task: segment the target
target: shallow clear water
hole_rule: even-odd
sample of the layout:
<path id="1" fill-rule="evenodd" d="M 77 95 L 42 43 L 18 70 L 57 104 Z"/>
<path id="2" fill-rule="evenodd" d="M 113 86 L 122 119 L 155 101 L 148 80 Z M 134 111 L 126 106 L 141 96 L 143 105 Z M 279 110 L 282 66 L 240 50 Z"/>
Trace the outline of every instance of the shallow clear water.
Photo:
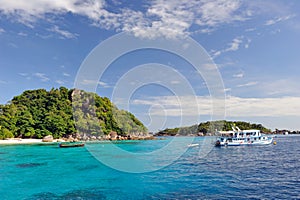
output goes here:
<path id="1" fill-rule="evenodd" d="M 139 174 L 134 174 L 117 171 L 104 165 L 94 158 L 86 148 L 70 148 L 62 149 L 54 145 L 14 145 L 0 146 L 0 199 L 65 199 L 188 199 L 300 199 L 300 136 L 289 136 L 276 137 L 277 145 L 218 148 L 214 147 L 207 157 L 203 158 L 199 157 L 200 146 L 190 148 L 180 159 L 176 160 L 173 164 L 158 171 Z M 118 146 L 129 151 L 140 151 L 149 152 L 168 143 L 170 139 L 165 140 L 129 142 L 118 142 Z M 111 144 L 90 144 L 94 147 L 109 145 Z M 196 138 L 197 142 L 201 144 L 203 138 Z"/>

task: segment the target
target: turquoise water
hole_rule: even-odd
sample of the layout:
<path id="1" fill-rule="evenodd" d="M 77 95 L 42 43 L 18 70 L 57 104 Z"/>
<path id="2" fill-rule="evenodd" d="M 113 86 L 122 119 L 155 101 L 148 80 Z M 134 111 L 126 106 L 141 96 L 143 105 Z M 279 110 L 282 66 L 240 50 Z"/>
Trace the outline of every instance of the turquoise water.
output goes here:
<path id="1" fill-rule="evenodd" d="M 56 145 L 12 145 L 0 146 L 0 199 L 41 199 L 161 199 L 294 199 L 300 199 L 300 136 L 293 136 L 276 137 L 277 145 L 263 146 L 254 146 L 219 148 L 214 147 L 207 157 L 200 159 L 199 154 L 201 146 L 189 148 L 186 153 L 172 164 L 155 172 L 141 173 L 125 173 L 110 168 L 98 161 L 87 149 L 91 148 L 60 148 Z M 126 142 L 117 142 L 117 146 L 126 150 L 134 152 L 150 152 L 167 144 L 171 138 L 165 140 Z M 104 148 L 111 144 L 88 144 L 93 148 Z M 202 143 L 203 138 L 196 138 L 196 143 Z M 120 159 L 113 153 L 111 156 L 116 160 Z M 152 162 L 158 162 L 165 159 L 161 158 Z"/>

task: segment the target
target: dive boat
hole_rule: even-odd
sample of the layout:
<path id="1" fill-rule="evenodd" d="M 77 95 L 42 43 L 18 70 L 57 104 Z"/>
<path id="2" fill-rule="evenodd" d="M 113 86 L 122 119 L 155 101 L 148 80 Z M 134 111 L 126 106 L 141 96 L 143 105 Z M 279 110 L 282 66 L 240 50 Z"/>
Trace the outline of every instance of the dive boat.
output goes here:
<path id="1" fill-rule="evenodd" d="M 67 142 L 63 143 L 60 143 L 59 146 L 60 148 L 64 148 L 77 147 L 83 147 L 84 145 L 84 143 L 72 142 Z"/>
<path id="2" fill-rule="evenodd" d="M 273 137 L 269 137 L 265 135 L 261 134 L 260 130 L 254 130 L 256 129 L 248 130 L 241 130 L 237 127 L 238 130 L 232 129 L 234 130 L 231 134 L 231 136 L 226 136 L 218 138 L 219 139 L 215 142 L 215 146 L 233 146 L 252 145 L 265 145 L 272 144 L 273 140 Z"/>

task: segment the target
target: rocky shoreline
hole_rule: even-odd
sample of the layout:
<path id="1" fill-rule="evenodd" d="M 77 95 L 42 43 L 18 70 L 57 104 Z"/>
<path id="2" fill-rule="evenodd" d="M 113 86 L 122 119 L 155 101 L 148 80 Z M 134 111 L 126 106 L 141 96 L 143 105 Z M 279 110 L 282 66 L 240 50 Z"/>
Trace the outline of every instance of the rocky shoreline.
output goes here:
<path id="1" fill-rule="evenodd" d="M 124 135 L 119 135 L 115 132 L 111 131 L 108 135 L 97 135 L 99 136 L 82 134 L 75 133 L 67 136 L 63 138 L 61 138 L 61 140 L 68 141 L 105 141 L 107 140 L 112 141 L 131 140 L 152 140 L 156 139 L 154 136 L 147 133 L 140 133 Z M 45 137 L 50 137 L 48 136 L 47 136 Z"/>
<path id="2" fill-rule="evenodd" d="M 82 135 L 75 133 L 58 139 L 54 139 L 52 135 L 45 136 L 43 139 L 32 139 L 12 138 L 8 138 L 4 140 L 0 140 L 0 144 L 35 144 L 40 143 L 44 144 L 49 143 L 70 142 L 87 142 L 108 141 L 114 141 L 135 140 L 156 140 L 157 138 L 152 135 L 143 133 L 144 134 L 124 135 L 119 135 L 115 132 L 111 132 L 110 134 L 106 135 L 95 136 L 91 135 L 89 136 L 82 134 L 84 135 Z"/>

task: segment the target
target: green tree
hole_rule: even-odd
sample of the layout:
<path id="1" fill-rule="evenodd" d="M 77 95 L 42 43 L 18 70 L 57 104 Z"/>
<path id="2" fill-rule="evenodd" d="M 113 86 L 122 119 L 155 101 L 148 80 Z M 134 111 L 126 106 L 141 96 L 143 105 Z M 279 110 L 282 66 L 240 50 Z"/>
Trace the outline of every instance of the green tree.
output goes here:
<path id="1" fill-rule="evenodd" d="M 14 136 L 12 132 L 5 128 L 0 127 L 0 139 L 13 138 Z"/>

